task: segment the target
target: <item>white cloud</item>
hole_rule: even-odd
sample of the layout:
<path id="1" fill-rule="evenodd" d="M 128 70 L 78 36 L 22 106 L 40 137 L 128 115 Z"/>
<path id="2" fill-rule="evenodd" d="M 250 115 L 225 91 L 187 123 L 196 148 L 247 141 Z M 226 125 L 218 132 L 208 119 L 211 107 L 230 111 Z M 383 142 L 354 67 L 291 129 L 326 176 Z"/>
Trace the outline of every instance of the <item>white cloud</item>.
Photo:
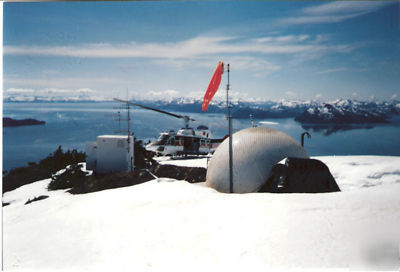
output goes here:
<path id="1" fill-rule="evenodd" d="M 318 99 L 322 98 L 322 94 L 321 93 L 317 93 L 315 96 L 316 99 Z"/>
<path id="2" fill-rule="evenodd" d="M 301 42 L 306 40 L 310 38 L 310 36 L 308 35 L 302 34 L 304 35 L 295 35 L 279 36 L 275 36 L 265 37 L 261 38 L 253 39 L 254 41 L 260 43 L 279 42 Z"/>
<path id="3" fill-rule="evenodd" d="M 154 64 L 182 69 L 188 67 L 210 68 L 215 66 L 216 59 L 221 59 L 227 63 L 231 63 L 236 70 L 246 70 L 256 78 L 262 78 L 281 70 L 282 66 L 265 59 L 270 55 L 275 56 L 280 54 L 293 56 L 292 60 L 305 61 L 333 53 L 345 53 L 354 50 L 357 46 L 346 44 L 334 44 L 329 45 L 319 42 L 320 36 L 313 37 L 305 34 L 273 36 L 256 39 L 246 39 L 229 36 L 215 37 L 201 36 L 182 41 L 165 43 L 140 43 L 134 42 L 123 44 L 111 44 L 105 43 L 70 46 L 4 46 L 4 54 L 19 55 L 56 56 L 95 58 L 147 58 Z M 5 86 L 23 88 L 29 87 L 44 88 L 52 87 L 73 89 L 85 87 L 99 89 L 112 88 L 116 86 L 129 86 L 132 82 L 123 79 L 102 77 L 93 78 L 77 77 L 68 77 L 62 78 L 55 70 L 45 70 L 41 73 L 47 76 L 42 78 L 22 78 L 8 77 L 4 79 Z M 127 69 L 121 66 L 122 70 Z"/>
<path id="4" fill-rule="evenodd" d="M 51 88 L 55 87 L 60 89 L 63 88 L 82 88 L 82 86 L 92 87 L 97 86 L 108 84 L 110 85 L 115 84 L 127 84 L 130 82 L 125 80 L 115 78 L 99 77 L 70 77 L 38 78 L 26 78 L 4 77 L 4 84 L 8 85 L 21 86 L 27 86 L 47 88 Z"/>
<path id="5" fill-rule="evenodd" d="M 103 43 L 89 44 L 74 46 L 4 46 L 4 54 L 23 55 L 36 55 L 55 56 L 74 57 L 97 58 L 181 58 L 197 56 L 212 53 L 221 53 L 227 47 L 223 46 L 223 42 L 233 40 L 235 37 L 197 37 L 195 38 L 173 43 L 172 42 L 164 43 L 140 43 L 134 42 L 123 44 L 115 44 Z"/>
<path id="6" fill-rule="evenodd" d="M 272 63 L 263 59 L 249 56 L 228 56 L 223 59 L 225 63 L 230 63 L 232 68 L 236 70 L 247 70 L 253 72 L 255 77 L 263 77 L 273 72 L 281 70 L 281 66 Z M 179 68 L 190 67 L 197 67 L 209 69 L 216 65 L 216 57 L 205 57 L 203 58 L 197 58 L 175 59 L 162 59 L 154 60 L 153 63 L 160 65 L 169 66 L 167 67 L 174 66 Z"/>
<path id="7" fill-rule="evenodd" d="M 206 90 L 194 91 L 185 93 L 175 90 L 167 90 L 153 91 L 155 90 L 147 92 L 130 92 L 129 95 L 130 98 L 136 100 L 166 100 L 166 101 L 178 98 L 189 99 L 203 99 Z M 247 92 L 230 90 L 229 97 L 232 102 L 239 101 L 247 101 L 252 99 Z M 218 90 L 213 98 L 213 101 L 226 101 L 226 89 L 220 86 L 219 90 Z"/>
<path id="8" fill-rule="evenodd" d="M 336 68 L 328 69 L 320 71 L 317 71 L 316 74 L 325 74 L 332 73 L 341 72 L 348 71 L 348 68 L 342 67 L 338 68 Z"/>
<path id="9" fill-rule="evenodd" d="M 263 77 L 270 74 L 271 73 L 281 70 L 281 66 L 272 63 L 265 60 L 259 58 L 249 57 L 228 57 L 227 59 L 227 63 L 229 63 L 233 64 L 232 69 L 243 70 L 249 70 L 254 72 L 254 76 L 257 77 Z"/>
<path id="10" fill-rule="evenodd" d="M 373 12 L 391 3 L 390 2 L 376 1 L 334 1 L 336 2 L 331 2 L 315 6 L 304 8 L 302 11 L 303 13 L 311 15 L 322 15 L 343 14 L 349 14 L 368 13 Z"/>
<path id="11" fill-rule="evenodd" d="M 167 90 L 155 90 L 139 92 L 140 91 L 130 91 L 129 94 L 130 99 L 137 100 L 169 100 L 185 96 L 185 94 L 181 94 L 180 92 L 176 90 L 169 89 Z"/>
<path id="12" fill-rule="evenodd" d="M 293 97 L 297 96 L 297 93 L 296 93 L 292 91 L 287 91 L 286 90 L 285 95 L 289 97 Z"/>
<path id="13" fill-rule="evenodd" d="M 287 24 L 295 24 L 293 25 L 300 24 L 307 24 L 328 23 L 334 23 L 341 22 L 348 19 L 356 17 L 358 17 L 358 14 L 352 14 L 348 15 L 343 15 L 333 16 L 335 15 L 329 16 L 304 16 L 292 17 L 284 19 L 281 20 L 282 23 Z"/>
<path id="14" fill-rule="evenodd" d="M 45 95 L 57 95 L 72 94 L 76 95 L 77 94 L 91 94 L 95 93 L 95 91 L 89 88 L 82 88 L 73 90 L 69 89 L 48 88 L 47 88 L 36 91 L 36 94 Z"/>
<path id="15" fill-rule="evenodd" d="M 4 46 L 4 54 L 62 56 L 96 58 L 149 58 L 153 64 L 176 67 L 180 69 L 188 67 L 199 67 L 208 69 L 215 66 L 216 59 L 222 59 L 227 63 L 234 65 L 234 69 L 250 71 L 253 77 L 261 78 L 282 69 L 282 66 L 267 60 L 268 55 L 276 56 L 280 54 L 293 56 L 292 60 L 301 62 L 317 58 L 330 53 L 348 53 L 361 45 L 341 44 L 322 44 L 321 39 L 325 37 L 318 35 L 314 37 L 304 34 L 298 35 L 287 35 L 264 37 L 256 39 L 241 39 L 229 36 L 217 37 L 201 36 L 179 42 L 159 43 L 139 43 L 133 42 L 125 44 L 91 44 L 72 46 Z M 64 78 L 50 77 L 55 71 L 48 70 L 46 78 L 29 79 L 13 78 L 5 78 L 6 86 L 21 87 L 29 86 L 42 87 L 77 88 L 82 87 L 101 88 L 101 85 L 113 85 L 130 84 L 125 80 L 110 78 L 82 78 L 78 77 Z"/>
<path id="16" fill-rule="evenodd" d="M 240 101 L 248 101 L 250 98 L 248 93 L 244 91 L 238 91 L 230 90 L 229 93 L 229 99 L 231 102 Z M 226 89 L 222 88 L 220 88 L 215 95 L 213 99 L 215 101 L 226 101 Z M 202 99 L 204 95 L 204 91 L 201 97 Z"/>
<path id="17" fill-rule="evenodd" d="M 280 23 L 289 25 L 304 24 L 335 23 L 362 16 L 376 11 L 392 3 L 385 1 L 336 1 L 322 4 L 305 8 L 300 11 L 298 15 L 293 17 L 285 18 L 279 21 Z"/>
<path id="18" fill-rule="evenodd" d="M 364 68 L 353 68 L 343 67 L 339 67 L 337 68 L 328 69 L 324 70 L 315 72 L 315 74 L 325 74 L 341 72 L 361 72 L 368 71 L 368 69 Z"/>
<path id="19" fill-rule="evenodd" d="M 396 99 L 398 95 L 397 94 L 393 94 L 390 98 L 392 100 Z"/>
<path id="20" fill-rule="evenodd" d="M 342 44 L 329 46 L 315 43 L 305 42 L 309 39 L 309 35 L 293 35 L 291 36 L 282 36 L 266 37 L 255 40 L 254 39 L 240 40 L 236 37 L 213 37 L 201 36 L 186 40 L 173 43 L 139 43 L 133 42 L 125 44 L 89 44 L 73 46 L 4 46 L 4 54 L 9 55 L 33 55 L 74 57 L 97 58 L 141 58 L 164 59 L 178 59 L 180 62 L 182 59 L 202 57 L 214 55 L 222 55 L 252 53 L 265 54 L 292 54 L 308 52 L 347 52 L 354 49 L 353 46 Z"/>
<path id="21" fill-rule="evenodd" d="M 10 88 L 6 90 L 5 89 L 5 94 L 30 94 L 34 93 L 34 90 L 32 89 L 16 88 Z"/>
<path id="22" fill-rule="evenodd" d="M 180 96 L 180 95 L 179 91 L 173 90 L 166 90 L 164 91 L 150 91 L 148 92 L 148 96 L 151 98 L 162 98 L 166 97 L 167 98 L 175 98 Z"/>
<path id="23" fill-rule="evenodd" d="M 88 88 L 66 89 L 52 88 L 30 89 L 22 89 L 10 88 L 4 91 L 4 98 L 10 99 L 14 101 L 33 101 L 37 99 L 44 101 L 61 100 L 101 100 L 99 101 L 106 99 L 106 96 L 100 95 L 98 91 Z"/>
<path id="24" fill-rule="evenodd" d="M 331 36 L 332 35 L 324 34 L 317 34 L 315 37 L 315 38 L 314 42 L 316 43 L 320 43 L 325 42 L 330 40 Z"/>
<path id="25" fill-rule="evenodd" d="M 44 76 L 53 75 L 58 74 L 59 72 L 55 70 L 43 70 L 42 73 Z"/>
<path id="26" fill-rule="evenodd" d="M 68 95 L 96 94 L 95 93 L 97 92 L 89 88 L 69 89 L 48 88 L 33 90 L 35 89 L 26 89 L 10 88 L 6 90 L 5 89 L 5 94 L 9 95 L 13 95 L 17 94 L 22 95 L 26 95 L 47 96 Z"/>

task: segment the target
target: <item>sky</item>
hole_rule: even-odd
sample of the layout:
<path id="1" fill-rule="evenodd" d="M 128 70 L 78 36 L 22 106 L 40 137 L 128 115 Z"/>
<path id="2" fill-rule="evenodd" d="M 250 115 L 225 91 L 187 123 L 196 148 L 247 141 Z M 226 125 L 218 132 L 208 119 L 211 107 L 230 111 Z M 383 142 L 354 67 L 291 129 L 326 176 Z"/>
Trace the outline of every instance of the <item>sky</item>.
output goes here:
<path id="1" fill-rule="evenodd" d="M 243 100 L 315 99 L 330 100 L 339 98 L 365 100 L 375 99 L 384 100 L 400 98 L 400 2 L 378 1 L 303 2 L 245 1 L 191 1 L 171 2 L 156 1 L 152 2 L 77 2 L 3 3 L 3 95 L 73 96 L 78 95 L 125 98 L 128 91 L 130 99 L 156 99 L 186 97 L 202 98 L 219 60 L 231 65 L 230 75 L 231 96 Z M 227 81 L 226 70 L 217 96 L 224 97 Z"/>

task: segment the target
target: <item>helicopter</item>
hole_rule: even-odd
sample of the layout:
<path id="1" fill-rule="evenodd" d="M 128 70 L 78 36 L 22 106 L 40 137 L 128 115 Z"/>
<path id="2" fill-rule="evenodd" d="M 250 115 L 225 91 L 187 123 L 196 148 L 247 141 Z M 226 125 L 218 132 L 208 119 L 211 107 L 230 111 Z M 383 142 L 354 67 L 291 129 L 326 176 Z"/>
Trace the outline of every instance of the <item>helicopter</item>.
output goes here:
<path id="1" fill-rule="evenodd" d="M 189 126 L 189 121 L 196 121 L 193 119 L 186 115 L 180 115 L 154 108 L 135 103 L 125 100 L 114 98 L 114 100 L 123 103 L 154 111 L 184 120 L 185 126 L 176 132 L 173 130 L 161 133 L 156 141 L 150 143 L 145 146 L 146 150 L 154 152 L 158 155 L 168 156 L 191 155 L 206 155 L 210 153 L 213 153 L 218 146 L 227 136 L 220 138 L 212 138 L 212 134 L 208 127 L 200 124 L 195 130 Z"/>

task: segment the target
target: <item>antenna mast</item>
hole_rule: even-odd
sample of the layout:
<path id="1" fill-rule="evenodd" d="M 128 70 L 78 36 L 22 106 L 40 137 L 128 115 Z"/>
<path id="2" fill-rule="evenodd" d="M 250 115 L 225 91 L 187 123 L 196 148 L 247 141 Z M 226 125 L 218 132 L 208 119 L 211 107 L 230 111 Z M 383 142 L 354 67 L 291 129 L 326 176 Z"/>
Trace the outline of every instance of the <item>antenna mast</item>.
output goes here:
<path id="1" fill-rule="evenodd" d="M 115 100 L 124 104 L 118 107 L 117 106 L 118 112 L 117 116 L 118 124 L 118 131 L 116 131 L 117 134 L 124 135 L 126 132 L 127 138 L 127 151 L 129 155 L 131 152 L 130 145 L 131 147 L 130 133 L 131 135 L 130 128 L 130 119 L 131 121 L 130 114 L 130 102 L 127 100 L 114 99 Z M 129 162 L 129 170 L 132 171 L 134 167 L 134 164 L 131 157 L 130 161 Z M 126 128 L 125 130 L 121 129 L 121 121 L 126 121 Z M 126 110 L 126 119 L 122 118 L 121 114 L 121 110 Z M 127 99 L 128 99 L 128 89 L 127 91 Z M 134 144 L 134 140 L 133 138 L 133 142 Z"/>
<path id="2" fill-rule="evenodd" d="M 127 115 L 127 128 L 128 144 L 129 144 L 130 128 L 130 107 L 129 103 L 126 103 Z M 129 101 L 128 88 L 126 91 L 127 99 L 127 101 Z"/>
<path id="3" fill-rule="evenodd" d="M 229 179 L 230 193 L 233 193 L 233 171 L 232 144 L 232 123 L 231 110 L 230 112 L 231 107 L 229 104 L 229 89 L 230 87 L 229 80 L 230 64 L 227 64 L 228 81 L 227 86 L 226 99 L 227 115 L 229 131 Z"/>
<path id="4" fill-rule="evenodd" d="M 128 103 L 122 102 L 126 105 L 120 106 L 116 109 L 126 110 L 127 115 L 125 119 L 121 117 L 121 113 L 122 112 L 118 111 L 117 116 L 118 126 L 118 130 L 115 132 L 119 134 L 127 133 L 128 137 L 130 134 L 130 119 L 131 121 L 130 114 L 130 106 Z M 126 130 L 121 129 L 121 121 L 127 121 Z"/>
<path id="5" fill-rule="evenodd" d="M 130 104 L 128 102 L 126 103 L 127 115 L 127 141 L 128 145 L 127 149 L 129 155 L 130 152 L 130 118 Z M 132 158 L 131 156 L 130 163 L 130 171 L 133 171 L 133 163 Z M 129 102 L 128 88 L 126 91 L 127 98 L 127 102 L 128 100 Z M 135 141 L 134 139 L 133 142 Z"/>

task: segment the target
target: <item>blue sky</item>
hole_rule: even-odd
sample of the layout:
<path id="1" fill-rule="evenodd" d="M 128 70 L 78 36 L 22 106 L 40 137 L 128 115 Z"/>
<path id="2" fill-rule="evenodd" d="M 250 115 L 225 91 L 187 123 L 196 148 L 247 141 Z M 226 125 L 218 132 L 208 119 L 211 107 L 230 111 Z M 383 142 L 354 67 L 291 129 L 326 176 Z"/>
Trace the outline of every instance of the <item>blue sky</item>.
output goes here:
<path id="1" fill-rule="evenodd" d="M 339 98 L 354 98 L 367 101 L 372 96 L 386 100 L 400 96 L 400 2 L 372 1 L 363 2 L 349 1 L 332 2 L 214 1 L 158 2 L 100 2 L 4 3 L 3 86 L 5 94 L 40 95 L 71 95 L 84 94 L 101 97 L 124 97 L 127 89 L 132 98 L 202 97 L 218 61 L 230 63 L 232 96 L 241 99 L 312 99 L 329 100 Z M 218 96 L 223 96 L 226 80 L 225 73 Z"/>

